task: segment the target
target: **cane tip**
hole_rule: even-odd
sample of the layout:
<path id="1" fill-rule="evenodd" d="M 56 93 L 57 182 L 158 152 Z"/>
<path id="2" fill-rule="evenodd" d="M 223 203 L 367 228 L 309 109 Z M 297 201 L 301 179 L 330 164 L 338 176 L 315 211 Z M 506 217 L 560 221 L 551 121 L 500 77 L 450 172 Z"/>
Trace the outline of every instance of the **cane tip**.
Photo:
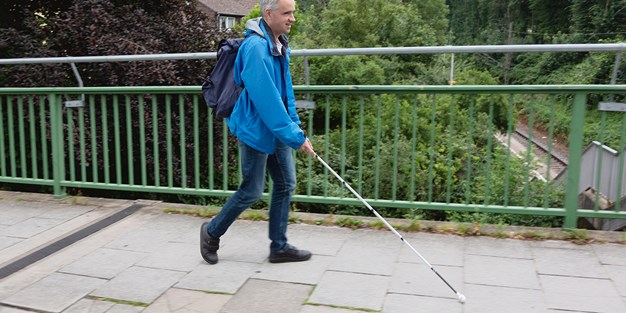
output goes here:
<path id="1" fill-rule="evenodd" d="M 459 302 L 464 303 L 465 303 L 466 298 L 463 294 L 459 293 L 457 293 Z"/>

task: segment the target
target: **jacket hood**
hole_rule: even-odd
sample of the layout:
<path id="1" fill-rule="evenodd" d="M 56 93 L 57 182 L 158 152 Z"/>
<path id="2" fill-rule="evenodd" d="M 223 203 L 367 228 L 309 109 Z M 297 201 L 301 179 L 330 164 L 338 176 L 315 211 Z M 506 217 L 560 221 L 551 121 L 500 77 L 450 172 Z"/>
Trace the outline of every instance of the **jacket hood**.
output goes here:
<path id="1" fill-rule="evenodd" d="M 264 20 L 260 17 L 256 18 L 250 19 L 246 22 L 246 29 L 245 36 L 247 37 L 253 33 L 254 33 L 266 39 L 269 38 L 273 38 L 274 36 L 271 29 Z M 279 38 L 280 41 L 283 46 L 283 51 L 278 51 L 278 50 L 273 40 L 268 40 L 271 52 L 273 56 L 285 55 L 289 47 L 288 38 L 284 35 L 280 35 Z"/>
<path id="2" fill-rule="evenodd" d="M 249 19 L 246 23 L 245 27 L 247 31 L 246 32 L 246 36 L 250 35 L 248 34 L 252 32 L 253 32 L 257 34 L 262 37 L 265 37 L 265 34 L 261 28 L 260 25 L 262 19 L 263 18 L 259 17 L 257 18 Z"/>

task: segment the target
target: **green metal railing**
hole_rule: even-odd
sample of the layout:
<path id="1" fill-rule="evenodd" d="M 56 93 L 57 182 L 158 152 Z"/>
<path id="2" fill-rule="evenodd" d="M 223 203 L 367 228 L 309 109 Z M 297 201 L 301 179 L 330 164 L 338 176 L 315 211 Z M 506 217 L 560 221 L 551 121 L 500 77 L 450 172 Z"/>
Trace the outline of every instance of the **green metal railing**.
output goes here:
<path id="1" fill-rule="evenodd" d="M 527 214 L 565 217 L 564 227 L 575 228 L 578 217 L 626 218 L 620 206 L 613 210 L 583 209 L 579 207 L 581 157 L 585 144 L 585 115 L 598 99 L 626 94 L 625 85 L 552 85 L 548 86 L 298 86 L 295 93 L 315 99 L 317 109 L 300 111 L 303 127 L 312 139 L 317 152 L 373 206 L 389 208 Z M 0 182 L 49 186 L 56 196 L 63 197 L 67 188 L 77 188 L 220 197 L 230 196 L 236 189 L 241 174 L 236 139 L 230 135 L 224 122 L 212 117 L 204 103 L 198 86 L 161 87 L 9 88 L 0 88 Z M 534 123 L 546 131 L 549 151 L 555 138 L 566 138 L 569 149 L 567 181 L 539 180 L 534 170 L 546 163 L 549 177 L 552 159 L 536 159 L 529 143 L 519 156 L 505 147 L 512 145 L 514 130 L 519 119 L 526 120 L 532 138 Z M 303 204 L 345 206 L 360 206 L 360 202 L 344 191 L 322 166 L 306 155 L 297 152 L 298 170 L 298 186 L 293 200 Z M 614 120 L 624 121 L 618 125 L 602 124 L 602 128 L 620 127 L 617 151 L 625 151 L 626 114 L 622 112 L 602 112 Z M 64 107 L 64 101 L 78 98 L 84 95 L 85 106 L 76 108 Z M 622 175 L 618 182 L 619 188 L 624 184 Z"/>

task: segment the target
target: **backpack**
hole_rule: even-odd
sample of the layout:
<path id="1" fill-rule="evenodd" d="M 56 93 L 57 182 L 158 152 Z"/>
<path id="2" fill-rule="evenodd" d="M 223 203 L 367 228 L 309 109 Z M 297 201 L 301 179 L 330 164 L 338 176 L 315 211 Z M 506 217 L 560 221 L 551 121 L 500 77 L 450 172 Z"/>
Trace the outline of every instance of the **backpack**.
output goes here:
<path id="1" fill-rule="evenodd" d="M 233 77 L 233 70 L 236 57 L 240 46 L 246 38 L 231 38 L 221 40 L 218 46 L 217 57 L 217 61 L 209 76 L 204 81 L 202 87 L 202 92 L 207 106 L 213 109 L 217 117 L 226 118 L 230 116 L 237 101 L 244 87 L 236 84 Z"/>

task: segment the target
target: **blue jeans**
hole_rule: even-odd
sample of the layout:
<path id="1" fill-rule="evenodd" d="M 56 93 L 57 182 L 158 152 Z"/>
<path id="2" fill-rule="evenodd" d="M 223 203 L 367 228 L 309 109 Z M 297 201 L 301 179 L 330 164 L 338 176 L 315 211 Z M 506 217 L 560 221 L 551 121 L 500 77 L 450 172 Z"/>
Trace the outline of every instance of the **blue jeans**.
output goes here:
<path id="1" fill-rule="evenodd" d="M 243 211 L 259 200 L 264 189 L 266 168 L 269 172 L 273 185 L 269 210 L 269 224 L 270 252 L 279 253 L 286 249 L 287 239 L 286 234 L 290 207 L 291 195 L 296 186 L 295 165 L 291 148 L 281 142 L 278 143 L 274 154 L 267 154 L 254 149 L 240 141 L 239 146 L 242 159 L 242 173 L 243 179 L 237 191 L 227 201 L 216 217 L 212 219 L 208 226 L 208 233 L 213 237 L 219 238 L 226 232 L 229 227 Z"/>

